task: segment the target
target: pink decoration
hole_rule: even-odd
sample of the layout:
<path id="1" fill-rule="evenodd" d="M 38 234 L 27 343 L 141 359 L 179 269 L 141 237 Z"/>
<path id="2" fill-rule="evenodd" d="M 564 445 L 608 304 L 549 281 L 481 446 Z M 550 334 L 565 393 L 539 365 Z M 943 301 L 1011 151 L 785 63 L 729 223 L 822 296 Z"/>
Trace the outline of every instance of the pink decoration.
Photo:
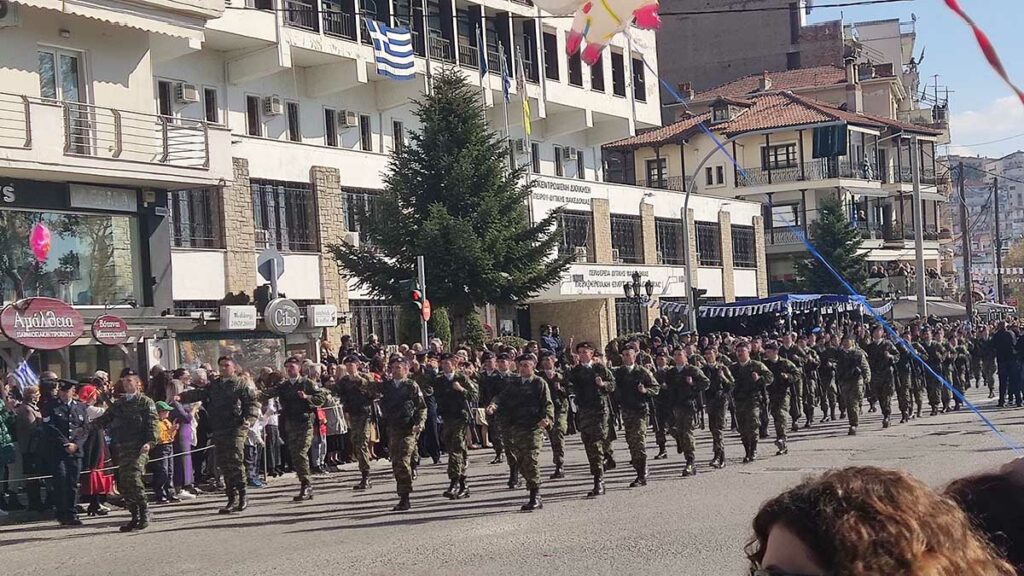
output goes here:
<path id="1" fill-rule="evenodd" d="M 34 255 L 39 262 L 44 262 L 48 257 L 51 247 L 52 234 L 45 224 L 40 222 L 35 224 L 32 229 L 30 234 L 29 241 L 30 246 Z"/>

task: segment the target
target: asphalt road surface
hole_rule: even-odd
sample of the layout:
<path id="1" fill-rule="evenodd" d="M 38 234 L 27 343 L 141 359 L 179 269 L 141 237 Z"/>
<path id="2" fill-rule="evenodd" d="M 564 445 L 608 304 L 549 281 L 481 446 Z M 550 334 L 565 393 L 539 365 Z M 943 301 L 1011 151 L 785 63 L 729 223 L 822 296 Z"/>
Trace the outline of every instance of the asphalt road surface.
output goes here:
<path id="1" fill-rule="evenodd" d="M 315 479 L 315 500 L 298 504 L 290 502 L 298 487 L 294 476 L 279 479 L 263 489 L 250 491 L 252 504 L 245 513 L 226 517 L 215 514 L 223 496 L 209 495 L 177 504 L 153 507 L 154 521 L 147 531 L 123 535 L 116 531 L 127 515 L 120 510 L 77 529 L 65 529 L 52 522 L 0 525 L 0 573 L 7 575 L 232 575 L 360 573 L 365 574 L 589 574 L 700 575 L 743 574 L 746 567 L 742 549 L 750 533 L 750 522 L 761 503 L 807 476 L 833 467 L 876 465 L 906 469 L 935 487 L 955 478 L 996 467 L 1013 457 L 1003 443 L 967 408 L 957 413 L 924 418 L 883 430 L 879 414 L 864 414 L 858 436 L 847 437 L 845 421 L 822 424 L 792 436 L 789 455 L 776 457 L 771 444 L 762 444 L 761 457 L 756 463 L 741 465 L 742 448 L 734 432 L 727 437 L 727 468 L 713 471 L 705 466 L 712 456 L 708 432 L 698 431 L 698 476 L 680 478 L 682 459 L 671 450 L 669 460 L 651 461 L 652 479 L 646 488 L 628 489 L 633 476 L 623 438 L 615 442 L 619 468 L 607 474 L 608 494 L 595 500 L 584 497 L 592 485 L 578 436 L 571 437 L 566 479 L 543 483 L 544 509 L 533 513 L 519 513 L 526 490 L 508 490 L 506 466 L 489 464 L 491 450 L 472 451 L 469 472 L 472 497 L 453 502 L 440 495 L 447 486 L 444 463 L 424 466 L 416 483 L 412 511 L 392 514 L 394 484 L 386 461 L 376 463 L 372 491 L 352 492 L 359 473 L 350 470 Z M 969 395 L 991 420 L 1018 443 L 1024 442 L 1024 409 L 997 410 L 984 391 L 973 389 Z M 550 451 L 542 451 L 545 478 L 551 473 Z M 652 433 L 649 455 L 656 454 Z"/>

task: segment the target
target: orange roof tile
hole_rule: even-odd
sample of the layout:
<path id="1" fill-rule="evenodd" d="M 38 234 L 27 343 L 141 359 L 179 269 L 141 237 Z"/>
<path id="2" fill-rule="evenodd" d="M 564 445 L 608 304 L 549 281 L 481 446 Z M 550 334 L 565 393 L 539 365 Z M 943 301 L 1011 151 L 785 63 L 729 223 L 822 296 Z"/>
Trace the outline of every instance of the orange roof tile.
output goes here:
<path id="1" fill-rule="evenodd" d="M 626 150 L 682 143 L 690 136 L 701 130 L 699 123 L 709 121 L 711 116 L 710 112 L 685 118 L 663 127 L 654 129 L 604 145 L 603 148 L 611 150 Z"/>
<path id="2" fill-rule="evenodd" d="M 795 90 L 803 88 L 835 86 L 846 84 L 846 73 L 843 68 L 833 65 L 824 66 L 766 73 L 771 83 L 768 91 L 778 91 Z M 695 94 L 691 101 L 710 101 L 719 96 L 737 98 L 743 98 L 759 92 L 759 84 L 764 74 L 753 74 Z"/>

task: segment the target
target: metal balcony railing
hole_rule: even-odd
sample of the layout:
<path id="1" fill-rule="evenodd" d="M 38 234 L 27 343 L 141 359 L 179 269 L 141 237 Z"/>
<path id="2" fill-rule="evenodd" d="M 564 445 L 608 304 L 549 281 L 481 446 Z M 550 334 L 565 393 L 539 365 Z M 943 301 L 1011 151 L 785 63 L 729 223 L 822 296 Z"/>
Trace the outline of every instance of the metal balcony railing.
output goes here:
<path id="1" fill-rule="evenodd" d="M 24 95 L 19 95 L 0 93 L 0 148 L 31 148 L 32 141 L 30 99 Z"/>
<path id="2" fill-rule="evenodd" d="M 477 47 L 460 41 L 458 45 L 459 63 L 463 66 L 475 69 L 479 69 L 479 53 Z"/>
<path id="3" fill-rule="evenodd" d="M 355 15 L 344 12 L 341 3 L 333 2 L 324 2 L 325 11 L 323 14 L 323 30 L 326 35 L 352 40 L 356 40 L 356 32 Z"/>
<path id="4" fill-rule="evenodd" d="M 637 180 L 636 185 L 642 187 L 683 191 L 685 192 L 687 188 L 684 188 L 684 181 L 690 190 L 694 191 L 694 177 L 688 177 L 684 178 L 680 176 L 673 176 L 671 177 L 663 177 L 658 179 L 646 180 Z"/>
<path id="5" fill-rule="evenodd" d="M 765 237 L 766 245 L 772 246 L 803 245 L 803 240 L 801 239 L 802 231 L 799 233 L 791 228 L 770 228 L 765 231 Z M 809 239 L 811 235 L 808 230 L 807 236 Z"/>
<path id="6" fill-rule="evenodd" d="M 492 51 L 489 47 L 487 51 L 488 71 L 493 74 L 501 75 L 501 56 L 497 50 Z"/>
<path id="7" fill-rule="evenodd" d="M 779 183 L 822 180 L 840 178 L 845 178 L 877 181 L 881 180 L 877 166 L 872 162 L 853 163 L 843 158 L 836 159 L 819 159 L 807 163 L 784 167 L 772 168 L 747 168 L 739 174 L 738 186 L 756 186 Z"/>
<path id="8" fill-rule="evenodd" d="M 285 0 L 284 5 L 284 22 L 286 26 L 313 31 L 319 31 L 318 12 L 315 2 L 309 0 Z"/>
<path id="9" fill-rule="evenodd" d="M 451 41 L 439 35 L 435 35 L 433 30 L 429 37 L 429 43 L 430 57 L 433 59 L 451 63 L 455 63 L 455 59 Z"/>
<path id="10" fill-rule="evenodd" d="M 64 133 L 64 154 L 69 155 L 128 160 L 188 167 L 209 167 L 209 136 L 206 122 L 120 110 L 75 102 L 59 102 L 63 107 Z"/>
<path id="11" fill-rule="evenodd" d="M 889 175 L 883 180 L 888 183 L 901 183 L 912 184 L 913 180 L 912 171 L 910 167 L 903 167 L 899 169 L 893 169 Z M 935 185 L 937 181 L 935 172 L 929 167 L 922 166 L 920 174 L 920 183 L 927 185 Z"/>

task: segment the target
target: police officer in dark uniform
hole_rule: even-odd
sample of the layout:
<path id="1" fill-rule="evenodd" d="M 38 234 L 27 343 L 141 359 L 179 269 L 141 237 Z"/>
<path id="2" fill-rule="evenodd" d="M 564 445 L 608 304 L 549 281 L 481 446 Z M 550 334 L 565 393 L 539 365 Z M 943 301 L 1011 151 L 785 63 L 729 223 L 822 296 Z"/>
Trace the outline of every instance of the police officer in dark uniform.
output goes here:
<path id="1" fill-rule="evenodd" d="M 75 381 L 59 380 L 57 398 L 45 404 L 41 411 L 45 427 L 46 449 L 50 465 L 52 493 L 54 497 L 56 518 L 61 525 L 72 526 L 82 525 L 75 508 L 79 489 L 79 478 L 82 466 L 81 428 L 85 425 L 85 406 L 75 399 Z"/>

